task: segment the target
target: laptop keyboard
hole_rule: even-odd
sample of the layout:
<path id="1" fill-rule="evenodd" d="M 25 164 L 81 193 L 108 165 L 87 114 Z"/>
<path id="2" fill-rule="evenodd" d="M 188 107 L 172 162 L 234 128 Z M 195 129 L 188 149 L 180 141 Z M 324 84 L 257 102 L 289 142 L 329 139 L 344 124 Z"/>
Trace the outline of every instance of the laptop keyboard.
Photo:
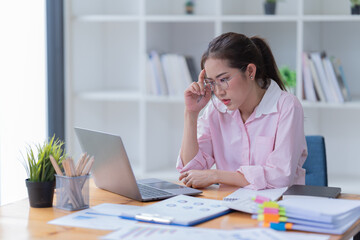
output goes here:
<path id="1" fill-rule="evenodd" d="M 147 185 L 141 184 L 138 183 L 139 190 L 143 198 L 156 197 L 170 196 L 174 194 L 172 194 L 168 192 L 154 188 L 151 187 Z"/>

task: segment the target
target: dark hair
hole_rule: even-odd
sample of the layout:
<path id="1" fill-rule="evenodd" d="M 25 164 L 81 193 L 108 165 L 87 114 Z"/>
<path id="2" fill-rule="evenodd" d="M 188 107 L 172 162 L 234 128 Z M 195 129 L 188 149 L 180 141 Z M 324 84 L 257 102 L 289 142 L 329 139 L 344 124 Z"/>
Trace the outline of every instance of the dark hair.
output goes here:
<path id="1" fill-rule="evenodd" d="M 201 61 L 201 69 L 203 69 L 205 63 L 208 58 L 213 58 L 227 60 L 229 67 L 239 69 L 244 72 L 249 63 L 253 63 L 257 69 L 255 77 L 256 82 L 261 88 L 266 89 L 270 83 L 270 79 L 273 79 L 279 86 L 282 90 L 286 90 L 284 84 L 281 79 L 279 73 L 276 63 L 270 48 L 264 39 L 256 36 L 249 38 L 245 35 L 231 32 L 227 32 L 217 37 L 210 42 L 206 51 L 203 55 Z"/>

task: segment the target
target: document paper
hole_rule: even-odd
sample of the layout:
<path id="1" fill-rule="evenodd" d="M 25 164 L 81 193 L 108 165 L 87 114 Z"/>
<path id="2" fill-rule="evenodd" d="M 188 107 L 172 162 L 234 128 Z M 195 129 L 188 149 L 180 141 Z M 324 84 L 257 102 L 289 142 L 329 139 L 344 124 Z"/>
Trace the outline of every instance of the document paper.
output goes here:
<path id="1" fill-rule="evenodd" d="M 101 204 L 88 209 L 77 212 L 58 218 L 48 222 L 48 224 L 61 225 L 66 226 L 88 228 L 102 230 L 115 230 L 125 225 L 132 225 L 137 222 L 133 221 L 125 220 L 120 218 L 122 211 L 128 210 L 132 210 L 141 207 L 128 205 L 114 204 L 104 203 L 106 204 Z"/>
<path id="2" fill-rule="evenodd" d="M 274 230 L 267 228 L 256 228 L 236 230 L 221 230 L 217 229 L 195 228 L 194 227 L 190 228 L 173 226 L 168 226 L 138 223 L 130 226 L 125 226 L 120 229 L 101 238 L 101 239 L 106 240 L 121 239 L 125 240 L 129 239 L 146 240 L 150 240 L 169 239 L 174 240 L 197 239 L 226 240 L 259 240 L 257 239 L 266 240 L 282 240 L 289 239 L 279 234 Z"/>

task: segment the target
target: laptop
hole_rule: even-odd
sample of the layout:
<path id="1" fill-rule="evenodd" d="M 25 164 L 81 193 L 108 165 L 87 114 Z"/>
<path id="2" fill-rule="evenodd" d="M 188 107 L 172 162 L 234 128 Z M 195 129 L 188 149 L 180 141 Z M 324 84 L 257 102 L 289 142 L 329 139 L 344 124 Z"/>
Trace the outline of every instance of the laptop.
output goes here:
<path id="1" fill-rule="evenodd" d="M 74 128 L 82 149 L 82 151 L 94 156 L 95 160 L 92 169 L 92 173 L 96 186 L 102 189 L 115 193 L 140 201 L 151 201 L 169 198 L 178 195 L 196 195 L 202 193 L 202 191 L 162 180 L 154 178 L 148 179 L 144 179 L 136 181 L 133 171 L 121 138 L 120 136 L 102 132 L 79 128 Z"/>

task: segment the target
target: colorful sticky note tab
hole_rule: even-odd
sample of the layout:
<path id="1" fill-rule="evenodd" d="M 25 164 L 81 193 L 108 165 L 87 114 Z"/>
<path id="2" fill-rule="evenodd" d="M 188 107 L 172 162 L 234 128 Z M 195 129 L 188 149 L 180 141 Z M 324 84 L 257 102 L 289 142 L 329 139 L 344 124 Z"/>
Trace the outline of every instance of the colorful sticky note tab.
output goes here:
<path id="1" fill-rule="evenodd" d="M 269 213 L 270 214 L 278 214 L 279 213 L 279 209 L 275 208 L 266 208 L 268 207 L 264 208 L 263 213 L 265 214 Z"/>
<path id="2" fill-rule="evenodd" d="M 278 214 L 282 216 L 285 216 L 286 214 L 285 210 L 282 208 L 276 209 L 278 208 L 266 208 L 262 209 L 258 209 L 258 213 L 260 214 L 269 213 L 274 214 Z"/>
<path id="3" fill-rule="evenodd" d="M 271 199 L 258 195 L 254 198 L 254 200 L 255 202 L 261 204 L 270 200 Z"/>
<path id="4" fill-rule="evenodd" d="M 279 204 L 277 202 L 269 201 L 267 202 L 265 202 L 262 204 L 261 205 L 262 208 L 267 208 L 265 207 L 272 208 L 279 208 Z"/>
<path id="5" fill-rule="evenodd" d="M 263 214 L 264 216 L 264 221 L 267 222 L 279 222 L 279 215 L 277 214 Z"/>
<path id="6" fill-rule="evenodd" d="M 283 222 L 287 221 L 287 217 L 281 216 L 277 214 L 261 214 L 257 215 L 257 220 L 260 221 L 268 222 L 272 222 L 276 223 Z"/>

